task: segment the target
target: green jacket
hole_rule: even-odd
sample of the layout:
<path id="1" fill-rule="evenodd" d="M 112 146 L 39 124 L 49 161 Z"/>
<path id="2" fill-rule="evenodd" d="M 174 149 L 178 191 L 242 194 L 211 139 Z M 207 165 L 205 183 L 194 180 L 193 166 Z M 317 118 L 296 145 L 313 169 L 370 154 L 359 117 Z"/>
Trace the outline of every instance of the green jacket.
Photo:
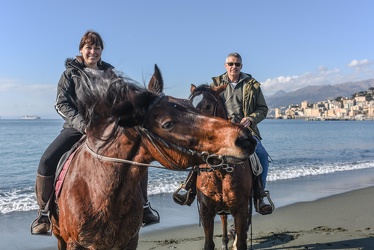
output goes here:
<path id="1" fill-rule="evenodd" d="M 266 118 L 268 112 L 268 108 L 260 86 L 261 84 L 250 75 L 242 72 L 241 71 L 239 83 L 243 82 L 243 97 L 242 101 L 243 111 L 244 117 L 248 117 L 252 124 L 250 128 L 252 134 L 257 136 L 261 140 L 260 132 L 257 126 L 260 122 Z M 224 85 L 230 83 L 226 72 L 222 75 L 212 78 L 213 81 L 212 86 L 217 86 Z"/>

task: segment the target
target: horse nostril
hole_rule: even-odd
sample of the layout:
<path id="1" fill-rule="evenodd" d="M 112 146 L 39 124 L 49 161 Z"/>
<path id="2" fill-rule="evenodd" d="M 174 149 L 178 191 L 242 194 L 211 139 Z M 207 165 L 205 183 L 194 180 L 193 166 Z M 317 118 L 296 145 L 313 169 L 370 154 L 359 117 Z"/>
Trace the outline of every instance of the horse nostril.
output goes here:
<path id="1" fill-rule="evenodd" d="M 242 129 L 243 132 L 241 136 L 237 138 L 236 143 L 235 141 L 236 146 L 237 146 L 247 151 L 248 151 L 249 154 L 253 154 L 255 150 L 257 143 L 256 141 L 251 134 L 247 129 Z"/>

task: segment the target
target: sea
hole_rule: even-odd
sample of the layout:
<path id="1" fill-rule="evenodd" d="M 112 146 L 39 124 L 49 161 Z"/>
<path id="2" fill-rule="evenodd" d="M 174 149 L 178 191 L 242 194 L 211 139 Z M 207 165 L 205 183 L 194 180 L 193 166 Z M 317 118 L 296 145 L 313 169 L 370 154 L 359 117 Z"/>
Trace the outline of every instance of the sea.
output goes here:
<path id="1" fill-rule="evenodd" d="M 266 119 L 258 125 L 263 138 L 262 142 L 271 157 L 267 186 L 276 208 L 302 202 L 311 201 L 337 194 L 374 185 L 374 121 L 319 121 Z M 14 119 L 0 119 L 0 250 L 49 250 L 56 249 L 57 241 L 55 237 L 34 236 L 30 234 L 30 225 L 37 215 L 37 205 L 34 191 L 36 173 L 40 157 L 48 146 L 61 131 L 63 119 L 38 119 L 34 120 Z M 201 225 L 198 214 L 197 201 L 190 206 L 179 206 L 172 201 L 172 194 L 186 177 L 188 173 L 154 168 L 149 168 L 149 179 L 148 192 L 152 207 L 158 211 L 161 219 L 160 223 L 140 229 L 140 238 L 146 238 L 148 233 L 188 225 Z M 215 219 L 219 224 L 219 216 Z M 229 223 L 234 219 L 229 217 Z"/>
<path id="2" fill-rule="evenodd" d="M 340 172 L 351 173 L 358 170 L 374 168 L 374 121 L 315 121 L 266 119 L 259 126 L 263 138 L 262 142 L 269 154 L 271 162 L 269 167 L 268 186 L 279 182 L 302 180 L 311 176 L 322 176 Z M 36 172 L 40 158 L 46 148 L 59 133 L 62 128 L 63 121 L 58 119 L 23 120 L 19 119 L 0 119 L 0 215 L 24 211 L 37 210 L 36 198 L 34 193 Z M 149 177 L 148 192 L 149 196 L 163 194 L 172 193 L 180 186 L 180 182 L 185 179 L 187 173 L 154 168 L 149 168 Z"/>
<path id="3" fill-rule="evenodd" d="M 374 169 L 374 121 L 315 121 L 266 119 L 259 126 L 263 138 L 262 142 L 271 157 L 267 186 L 276 189 L 280 185 L 287 185 L 287 183 L 297 183 L 301 185 L 316 176 L 328 183 L 335 175 L 341 175 L 345 183 L 361 172 L 360 178 L 350 189 L 374 185 L 374 175 L 362 175 L 364 170 L 371 174 Z M 63 120 L 56 119 L 23 120 L 19 119 L 0 119 L 0 222 L 2 215 L 16 214 L 28 211 L 37 211 L 37 205 L 34 191 L 35 185 L 35 178 L 39 160 L 44 151 L 52 141 L 59 133 L 62 128 Z M 149 168 L 149 180 L 148 193 L 151 198 L 173 193 L 180 185 L 188 173 L 153 168 Z M 294 201 L 290 199 L 277 205 L 285 205 Z"/>

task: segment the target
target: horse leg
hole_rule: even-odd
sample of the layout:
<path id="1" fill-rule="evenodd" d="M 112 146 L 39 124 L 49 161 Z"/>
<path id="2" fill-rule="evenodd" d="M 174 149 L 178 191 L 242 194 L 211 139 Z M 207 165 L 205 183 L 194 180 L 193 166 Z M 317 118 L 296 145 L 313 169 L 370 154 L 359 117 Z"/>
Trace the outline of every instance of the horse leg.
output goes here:
<path id="1" fill-rule="evenodd" d="M 222 227 L 222 233 L 223 231 L 222 240 L 222 250 L 228 250 L 228 245 L 229 239 L 228 235 L 227 220 L 227 215 L 220 215 Z"/>
<path id="2" fill-rule="evenodd" d="M 213 240 L 214 228 L 214 219 L 215 215 L 209 212 L 207 208 L 203 209 L 203 207 L 202 205 L 200 212 L 200 214 L 204 230 L 205 238 L 204 250 L 213 250 L 215 249 L 215 245 Z"/>
<path id="3" fill-rule="evenodd" d="M 247 230 L 248 226 L 247 222 L 248 222 L 247 218 L 248 214 L 248 210 L 244 213 L 241 212 L 241 213 L 234 216 L 234 221 L 236 234 L 235 243 L 234 249 L 241 250 L 246 250 L 247 248 Z"/>
<path id="4" fill-rule="evenodd" d="M 58 239 L 58 250 L 67 250 L 67 245 L 65 241 L 60 237 L 56 238 Z"/>
<path id="5" fill-rule="evenodd" d="M 139 235 L 139 233 L 137 233 L 137 234 L 133 236 L 126 247 L 127 248 L 122 249 L 125 250 L 136 250 L 138 245 Z"/>
<path id="6" fill-rule="evenodd" d="M 56 238 L 58 242 L 57 241 L 58 246 L 58 250 L 66 250 L 67 248 L 67 244 L 66 242 L 60 234 L 60 230 L 58 220 L 58 216 L 55 211 L 52 216 L 53 233 Z"/>

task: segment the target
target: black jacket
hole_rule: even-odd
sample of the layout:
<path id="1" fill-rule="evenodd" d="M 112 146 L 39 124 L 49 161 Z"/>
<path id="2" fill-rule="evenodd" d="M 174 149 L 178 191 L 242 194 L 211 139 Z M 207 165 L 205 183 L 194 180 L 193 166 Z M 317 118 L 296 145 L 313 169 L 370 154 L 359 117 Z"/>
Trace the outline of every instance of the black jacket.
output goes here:
<path id="1" fill-rule="evenodd" d="M 83 86 L 81 83 L 82 80 L 88 81 L 91 79 L 84 70 L 83 70 L 85 66 L 81 57 L 77 56 L 75 59 L 69 58 L 65 61 L 66 70 L 63 73 L 59 81 L 57 89 L 57 94 L 55 108 L 58 113 L 65 121 L 63 128 L 73 128 L 77 130 L 83 134 L 85 131 L 86 123 L 81 115 L 78 110 L 78 106 L 84 106 L 77 97 L 76 92 L 77 89 Z M 115 75 L 112 70 L 114 67 L 106 62 L 100 61 L 98 65 L 99 69 L 105 71 L 110 70 Z"/>

